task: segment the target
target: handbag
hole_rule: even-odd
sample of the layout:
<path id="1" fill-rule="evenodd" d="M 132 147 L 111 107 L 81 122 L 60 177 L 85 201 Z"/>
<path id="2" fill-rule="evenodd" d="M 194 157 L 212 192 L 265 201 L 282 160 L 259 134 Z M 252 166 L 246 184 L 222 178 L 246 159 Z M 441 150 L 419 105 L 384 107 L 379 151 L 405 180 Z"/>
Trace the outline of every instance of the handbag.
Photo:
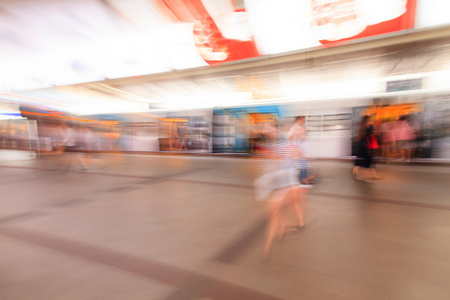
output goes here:
<path id="1" fill-rule="evenodd" d="M 374 134 L 367 136 L 367 148 L 371 150 L 374 149 L 378 149 L 379 147 L 378 141 L 375 135 Z"/>

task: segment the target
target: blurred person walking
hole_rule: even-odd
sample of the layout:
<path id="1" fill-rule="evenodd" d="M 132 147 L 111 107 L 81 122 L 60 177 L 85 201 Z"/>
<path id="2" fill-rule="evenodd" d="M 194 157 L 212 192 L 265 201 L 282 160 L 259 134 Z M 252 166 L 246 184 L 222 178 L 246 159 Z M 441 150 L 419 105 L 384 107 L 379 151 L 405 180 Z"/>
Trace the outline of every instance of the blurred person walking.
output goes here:
<path id="1" fill-rule="evenodd" d="M 395 143 L 395 123 L 388 119 L 382 124 L 380 128 L 381 132 L 381 138 L 382 156 L 387 159 L 391 158 Z"/>
<path id="2" fill-rule="evenodd" d="M 422 127 L 422 125 L 419 119 L 419 115 L 413 114 L 414 115 L 410 115 L 409 122 L 410 125 L 414 131 L 415 135 L 415 140 L 414 147 L 416 147 L 412 149 L 412 153 L 411 158 L 420 158 L 424 157 L 424 148 L 426 147 L 427 143 L 424 135 L 424 131 Z"/>
<path id="3" fill-rule="evenodd" d="M 96 135 L 90 128 L 86 126 L 81 130 L 79 138 L 81 148 L 84 153 L 81 163 L 82 170 L 87 170 L 96 165 L 97 163 L 101 167 L 105 166 L 102 160 L 97 153 L 94 157 L 94 151 L 98 149 Z"/>
<path id="4" fill-rule="evenodd" d="M 187 124 L 185 123 L 181 123 L 177 125 L 177 130 L 178 146 L 179 150 L 184 151 L 184 150 L 188 150 L 188 131 Z"/>
<path id="5" fill-rule="evenodd" d="M 298 167 L 300 170 L 300 179 L 301 183 L 306 184 L 312 184 L 311 180 L 317 177 L 317 174 L 308 175 L 308 160 L 310 160 L 310 156 L 308 154 L 308 148 L 306 139 L 305 116 L 298 116 L 295 120 L 291 127 L 287 132 L 287 136 L 294 146 L 296 146 L 299 151 L 300 158 L 298 160 Z"/>
<path id="6" fill-rule="evenodd" d="M 63 144 L 62 148 L 64 154 L 65 166 L 64 170 L 67 171 L 71 170 L 73 166 L 79 166 L 82 170 L 83 166 L 83 160 L 80 154 L 75 152 L 79 146 L 79 135 L 80 133 L 78 129 L 72 126 L 65 125 L 62 127 L 63 137 Z"/>
<path id="7" fill-rule="evenodd" d="M 414 128 L 409 124 L 407 116 L 400 116 L 397 131 L 397 138 L 398 146 L 401 152 L 401 157 L 403 160 L 410 161 L 412 157 L 413 151 L 416 147 L 416 134 Z"/>
<path id="8" fill-rule="evenodd" d="M 358 152 L 354 164 L 352 171 L 354 178 L 360 180 L 364 180 L 369 177 L 361 173 L 361 168 L 365 170 L 370 171 L 372 178 L 378 179 L 382 178 L 377 175 L 377 174 L 374 168 L 373 158 L 373 154 L 374 150 L 378 149 L 379 147 L 372 118 L 366 114 L 361 120 L 356 140 L 358 143 Z"/>
<path id="9" fill-rule="evenodd" d="M 298 172 L 293 163 L 300 157 L 300 151 L 287 139 L 281 138 L 277 141 L 266 145 L 264 156 L 264 174 L 254 181 L 258 200 L 262 200 L 266 202 L 267 224 L 267 238 L 263 253 L 263 258 L 268 258 L 275 238 L 278 235 L 281 240 L 284 235 L 287 227 L 284 217 L 285 212 L 293 209 L 298 220 L 297 227 L 304 227 L 304 209 L 306 205 L 306 198 L 308 191 L 311 186 L 301 185 L 298 176 Z M 275 136 L 271 136 L 269 140 L 275 140 L 277 133 L 276 128 L 270 132 Z"/>

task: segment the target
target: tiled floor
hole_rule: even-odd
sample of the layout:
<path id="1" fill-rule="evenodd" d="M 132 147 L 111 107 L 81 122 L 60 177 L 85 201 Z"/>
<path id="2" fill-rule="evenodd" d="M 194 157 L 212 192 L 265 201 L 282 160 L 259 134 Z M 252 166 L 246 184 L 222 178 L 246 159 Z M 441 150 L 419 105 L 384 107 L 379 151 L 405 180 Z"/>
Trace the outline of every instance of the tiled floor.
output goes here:
<path id="1" fill-rule="evenodd" d="M 269 260 L 261 259 L 264 237 L 264 203 L 254 201 L 252 184 L 259 160 L 252 158 L 197 157 L 189 156 L 102 155 L 105 166 L 80 173 L 76 167 L 66 171 L 67 160 L 63 157 L 43 157 L 36 159 L 25 153 L 1 151 L 0 156 L 0 250 L 0 299 L 155 299 L 167 300 L 212 299 L 446 299 L 450 298 L 450 190 L 450 168 L 437 165 L 378 165 L 378 172 L 384 179 L 368 183 L 353 180 L 349 173 L 351 163 L 347 161 L 318 161 L 314 165 L 320 173 L 320 179 L 309 195 L 309 202 L 316 217 L 301 231 L 290 231 L 283 240 L 275 244 Z"/>

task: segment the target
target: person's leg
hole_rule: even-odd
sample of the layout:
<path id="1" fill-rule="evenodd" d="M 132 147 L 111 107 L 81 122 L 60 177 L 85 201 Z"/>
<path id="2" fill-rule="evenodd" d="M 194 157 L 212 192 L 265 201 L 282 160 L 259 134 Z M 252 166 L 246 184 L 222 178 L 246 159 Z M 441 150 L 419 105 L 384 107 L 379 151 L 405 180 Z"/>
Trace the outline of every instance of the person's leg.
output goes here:
<path id="1" fill-rule="evenodd" d="M 274 240 L 278 230 L 280 220 L 280 216 L 281 202 L 269 202 L 267 210 L 267 218 L 268 216 L 267 225 L 267 237 L 266 242 L 263 253 L 263 257 L 268 257 L 269 254 Z"/>
<path id="2" fill-rule="evenodd" d="M 389 141 L 385 143 L 383 150 L 383 157 L 387 159 L 391 158 L 393 150 L 393 142 Z"/>
<path id="3" fill-rule="evenodd" d="M 309 184 L 309 181 L 307 175 L 307 170 L 304 166 L 300 171 L 301 176 L 300 177 L 300 182 L 304 184 Z"/>
<path id="4" fill-rule="evenodd" d="M 369 176 L 375 179 L 381 179 L 381 178 L 376 172 L 375 168 L 375 164 L 373 160 L 373 153 L 372 151 L 368 151 L 369 154 L 367 158 L 367 164 L 365 167 L 365 168 L 369 174 L 370 172 Z"/>
<path id="5" fill-rule="evenodd" d="M 291 190 L 291 202 L 298 219 L 298 226 L 300 227 L 304 226 L 304 208 L 306 204 L 306 197 L 309 191 L 309 188 L 301 187 L 296 187 Z"/>
<path id="6" fill-rule="evenodd" d="M 266 242 L 263 253 L 263 257 L 267 258 L 270 253 L 271 248 L 276 235 L 282 233 L 280 234 L 284 234 L 284 229 L 283 214 L 282 208 L 284 204 L 285 200 L 289 194 L 289 189 L 283 189 L 272 192 L 268 199 L 267 214 L 267 237 Z"/>
<path id="7" fill-rule="evenodd" d="M 412 158 L 412 150 L 408 144 L 407 148 L 408 147 L 405 151 L 406 153 L 406 159 L 409 160 Z"/>
<path id="8" fill-rule="evenodd" d="M 367 158 L 369 155 L 368 151 L 365 146 L 361 143 L 360 144 L 358 148 L 358 151 L 356 159 L 354 163 L 354 166 L 352 170 L 352 173 L 355 179 L 364 179 L 361 175 L 361 167 L 366 167 L 367 163 Z"/>
<path id="9" fill-rule="evenodd" d="M 316 178 L 317 177 L 319 176 L 316 174 L 312 174 L 306 178 L 306 184 L 312 184 L 312 180 Z"/>
<path id="10" fill-rule="evenodd" d="M 352 170 L 352 173 L 354 177 L 361 177 L 359 172 L 360 170 L 360 166 L 354 166 Z"/>
<path id="11" fill-rule="evenodd" d="M 302 168 L 301 171 L 301 178 L 303 179 L 307 178 L 307 169 L 306 168 Z"/>
<path id="12" fill-rule="evenodd" d="M 382 179 L 382 177 L 381 177 L 377 174 L 375 169 L 373 168 L 371 168 L 369 169 L 373 178 L 378 179 Z"/>
<path id="13" fill-rule="evenodd" d="M 401 153 L 401 158 L 403 159 L 407 159 L 407 150 L 405 149 L 406 145 L 406 142 L 403 140 L 400 141 Z"/>
<path id="14" fill-rule="evenodd" d="M 73 147 L 65 147 L 63 153 L 62 152 L 63 164 L 63 171 L 66 172 L 73 170 L 73 169 L 76 165 L 75 164 L 76 159 L 75 156 L 76 153 L 72 152 Z"/>

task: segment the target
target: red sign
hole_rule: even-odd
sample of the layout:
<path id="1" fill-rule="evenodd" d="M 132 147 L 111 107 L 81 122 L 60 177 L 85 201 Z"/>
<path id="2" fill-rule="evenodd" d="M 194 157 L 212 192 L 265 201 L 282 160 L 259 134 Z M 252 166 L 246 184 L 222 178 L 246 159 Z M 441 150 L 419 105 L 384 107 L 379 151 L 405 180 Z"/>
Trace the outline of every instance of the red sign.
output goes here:
<path id="1" fill-rule="evenodd" d="M 416 0 L 349 0 L 327 1 L 313 0 L 312 4 L 313 18 L 311 22 L 311 27 L 317 32 L 323 33 L 319 41 L 323 44 L 341 43 L 346 41 L 408 29 L 414 27 L 416 4 Z"/>
<path id="2" fill-rule="evenodd" d="M 239 60 L 259 56 L 257 49 L 253 40 L 250 36 L 247 40 L 242 40 L 225 37 L 217 25 L 212 16 L 208 13 L 201 0 L 160 0 L 164 5 L 180 22 L 194 22 L 194 27 L 193 34 L 196 47 L 202 58 L 210 65 L 217 65 L 226 62 Z M 234 14 L 245 14 L 245 10 L 233 7 L 232 11 L 227 12 L 227 16 L 232 19 Z"/>

